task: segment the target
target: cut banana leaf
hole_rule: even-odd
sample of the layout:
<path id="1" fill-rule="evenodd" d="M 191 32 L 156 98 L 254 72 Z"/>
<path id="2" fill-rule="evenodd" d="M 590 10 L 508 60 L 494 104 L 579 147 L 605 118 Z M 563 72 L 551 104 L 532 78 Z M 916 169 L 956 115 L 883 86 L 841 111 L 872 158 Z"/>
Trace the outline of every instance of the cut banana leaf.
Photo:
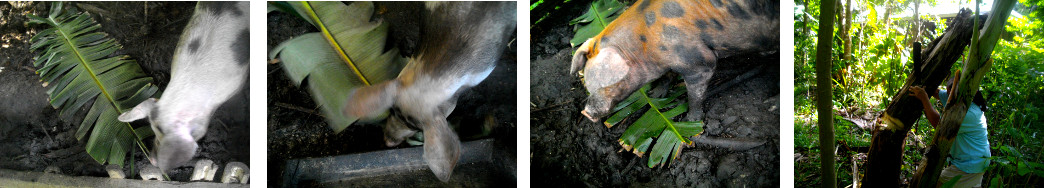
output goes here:
<path id="1" fill-rule="evenodd" d="M 647 105 L 644 103 L 640 103 L 636 101 L 640 100 L 642 95 L 636 92 L 624 100 L 620 102 L 617 106 L 612 109 L 613 112 L 617 112 L 610 116 L 604 123 L 607 128 L 611 128 L 628 117 L 633 113 L 637 111 Z M 640 89 L 647 90 L 651 86 L 647 85 Z"/>
<path id="2" fill-rule="evenodd" d="M 159 88 L 152 84 L 153 79 L 145 74 L 137 63 L 126 56 L 113 56 L 114 52 L 122 47 L 117 42 L 98 30 L 100 26 L 92 20 L 88 14 L 82 13 L 64 12 L 61 2 L 55 2 L 46 18 L 28 14 L 30 24 L 45 24 L 51 27 L 43 30 L 31 38 L 31 50 L 37 53 L 34 63 L 42 81 L 49 83 L 48 93 L 51 106 L 59 110 L 62 118 L 68 118 L 80 110 L 84 105 L 91 104 L 76 133 L 76 138 L 81 140 L 90 133 L 85 148 L 88 154 L 99 163 L 123 165 L 128 151 L 136 147 L 148 156 L 142 140 L 153 134 L 151 128 L 145 127 L 134 128 L 128 123 L 118 121 L 117 116 L 125 111 L 129 110 L 144 100 L 157 94 Z"/>
<path id="3" fill-rule="evenodd" d="M 574 25 L 574 31 L 576 32 L 570 42 L 571 46 L 575 47 L 580 45 L 588 39 L 597 35 L 610 23 L 617 18 L 619 14 L 623 12 L 625 4 L 615 0 L 599 0 L 592 3 L 588 11 L 584 14 L 570 21 L 570 25 Z"/>
<path id="4" fill-rule="evenodd" d="M 387 25 L 379 21 L 371 22 L 370 18 L 373 13 L 373 5 L 369 2 L 353 2 L 350 6 L 340 2 L 289 2 L 297 14 L 305 17 L 308 22 L 319 28 L 320 32 L 306 34 L 283 42 L 269 53 L 269 59 L 279 58 L 287 74 L 296 85 L 307 80 L 310 93 L 317 104 L 321 105 L 324 114 L 334 132 L 340 132 L 359 118 L 349 117 L 342 114 L 348 94 L 354 88 L 375 84 L 395 78 L 405 62 L 398 54 L 397 48 L 384 52 L 385 41 L 387 36 Z"/>
<path id="5" fill-rule="evenodd" d="M 651 86 L 645 85 L 626 100 L 638 99 L 629 103 L 622 103 L 613 108 L 616 112 L 604 123 L 608 126 L 614 125 L 637 112 L 637 109 L 650 106 L 634 123 L 630 125 L 620 137 L 619 142 L 623 148 L 639 156 L 649 153 L 648 167 L 652 168 L 662 165 L 676 158 L 683 146 L 692 144 L 688 137 L 697 135 L 702 132 L 702 122 L 677 122 L 670 120 L 689 110 L 686 103 L 679 99 L 681 95 L 685 93 L 685 88 L 680 86 L 673 87 L 665 98 L 655 98 L 649 97 L 648 92 Z"/>

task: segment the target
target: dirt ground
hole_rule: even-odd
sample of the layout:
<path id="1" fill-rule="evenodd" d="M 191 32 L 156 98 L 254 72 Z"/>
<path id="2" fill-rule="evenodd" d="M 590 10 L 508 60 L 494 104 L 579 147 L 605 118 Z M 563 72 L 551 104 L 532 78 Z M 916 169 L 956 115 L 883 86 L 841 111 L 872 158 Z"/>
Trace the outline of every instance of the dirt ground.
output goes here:
<path id="1" fill-rule="evenodd" d="M 85 140 L 75 140 L 76 129 L 86 112 L 86 107 L 79 113 L 68 119 L 58 118 L 58 111 L 49 106 L 46 91 L 32 65 L 34 53 L 29 51 L 29 38 L 45 27 L 36 25 L 28 26 L 24 24 L 27 20 L 24 14 L 46 15 L 51 3 L 42 2 L 24 3 L 5 3 L 0 3 L 0 68 L 0 119 L 0 168 L 27 171 L 42 171 L 49 166 L 59 167 L 61 174 L 81 176 L 107 176 L 102 165 L 90 158 L 84 150 Z M 100 30 L 106 33 L 123 45 L 123 49 L 117 51 L 115 55 L 128 55 L 139 63 L 147 74 L 153 77 L 160 88 L 165 88 L 169 79 L 170 60 L 183 28 L 192 14 L 194 2 L 82 2 L 72 4 L 80 10 L 88 12 L 102 26 Z M 229 162 L 237 161 L 249 164 L 249 136 L 247 96 L 249 89 L 245 87 L 242 92 L 217 110 L 209 125 L 207 135 L 199 141 L 200 149 L 196 158 L 206 158 L 223 165 Z M 168 171 L 168 175 L 174 180 L 187 181 L 192 171 L 192 166 L 185 166 Z M 135 167 L 148 163 L 139 150 L 134 150 Z M 135 127 L 148 126 L 147 120 L 133 123 Z M 125 165 L 124 172 L 131 172 L 130 165 Z M 136 174 L 127 174 L 134 178 L 141 178 Z M 151 146 L 151 137 L 147 142 Z"/>
<path id="2" fill-rule="evenodd" d="M 715 95 L 708 96 L 703 105 L 707 112 L 705 131 L 701 136 L 748 138 L 767 142 L 762 145 L 746 151 L 737 151 L 708 147 L 704 148 L 698 147 L 683 149 L 680 155 L 669 167 L 652 169 L 646 166 L 649 157 L 638 157 L 628 152 L 623 152 L 617 141 L 627 126 L 619 126 L 609 129 L 599 123 L 590 122 L 581 115 L 587 94 L 579 78 L 568 73 L 572 50 L 568 42 L 574 34 L 567 21 L 584 13 L 589 2 L 575 1 L 560 5 L 560 10 L 554 12 L 541 23 L 532 26 L 531 65 L 531 131 L 532 183 L 533 187 L 554 186 L 619 187 L 627 186 L 646 187 L 773 187 L 779 184 L 779 65 L 779 53 L 764 56 L 752 55 L 721 60 L 708 90 L 752 69 L 760 69 L 760 73 Z M 536 12 L 531 20 L 537 20 L 543 12 Z"/>
<path id="3" fill-rule="evenodd" d="M 333 156 L 390 149 L 384 145 L 382 128 L 383 122 L 372 124 L 353 124 L 340 133 L 333 133 L 321 115 L 321 110 L 311 98 L 304 86 L 299 87 L 290 82 L 280 64 L 268 64 L 267 69 L 268 81 L 268 181 L 271 186 L 281 185 L 287 160 L 292 159 Z M 485 138 L 494 138 L 497 151 L 500 155 L 515 156 L 516 116 L 516 48 L 513 41 L 511 46 L 506 49 L 497 66 L 486 80 L 460 95 L 457 106 L 448 119 L 451 125 L 457 125 L 455 129 L 463 142 Z M 389 24 L 388 48 L 394 47 L 400 49 L 400 55 L 407 56 L 415 54 L 419 36 L 420 26 L 419 16 L 423 14 L 423 4 L 414 2 L 376 2 L 375 6 L 376 10 L 373 20 L 382 20 Z M 272 12 L 267 15 L 268 49 L 295 36 L 318 31 L 311 25 L 289 14 L 281 12 Z M 497 169 L 501 167 L 514 168 L 514 161 L 508 161 L 483 170 L 498 174 L 504 184 L 514 185 L 515 177 L 505 177 L 508 173 L 513 174 L 514 170 Z M 414 176 L 419 174 L 428 179 L 435 178 L 429 170 L 422 173 L 405 172 L 392 179 L 419 181 L 415 178 L 400 178 Z M 411 147 L 404 144 L 395 148 Z"/>

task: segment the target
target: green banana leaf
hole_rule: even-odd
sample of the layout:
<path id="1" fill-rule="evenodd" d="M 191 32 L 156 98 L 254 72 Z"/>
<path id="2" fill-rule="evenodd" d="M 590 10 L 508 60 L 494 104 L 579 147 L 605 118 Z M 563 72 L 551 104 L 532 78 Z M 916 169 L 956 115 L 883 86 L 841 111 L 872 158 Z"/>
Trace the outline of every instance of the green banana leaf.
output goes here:
<path id="1" fill-rule="evenodd" d="M 66 118 L 79 111 L 84 105 L 93 102 L 75 134 L 80 141 L 90 132 L 90 136 L 85 147 L 88 154 L 99 163 L 123 165 L 128 151 L 136 147 L 147 155 L 143 139 L 152 135 L 152 129 L 147 126 L 135 128 L 128 123 L 118 121 L 117 116 L 157 93 L 158 87 L 152 84 L 153 79 L 145 74 L 137 63 L 125 55 L 112 56 L 122 46 L 102 32 L 97 31 L 100 27 L 88 14 L 63 11 L 62 2 L 52 3 L 48 17 L 29 15 L 29 24 L 45 24 L 51 27 L 41 31 L 30 39 L 32 51 L 38 52 L 33 65 L 38 68 L 37 73 L 49 86 L 48 94 L 52 107 L 59 109 L 62 116 Z"/>
<path id="2" fill-rule="evenodd" d="M 347 95 L 354 88 L 375 84 L 395 78 L 403 66 L 404 59 L 398 56 L 398 50 L 394 49 L 384 52 L 388 26 L 380 21 L 370 21 L 374 8 L 371 2 L 355 2 L 349 5 L 339 2 L 289 2 L 290 6 L 310 23 L 319 28 L 320 32 L 310 33 L 285 41 L 270 51 L 269 59 L 279 58 L 287 74 L 294 83 L 299 85 L 307 79 L 310 93 L 317 104 L 322 105 L 323 113 L 334 132 L 340 132 L 359 118 L 342 115 Z"/>
<path id="3" fill-rule="evenodd" d="M 652 148 L 647 165 L 652 168 L 662 165 L 677 157 L 684 145 L 692 146 L 692 142 L 687 138 L 702 133 L 703 122 L 676 122 L 672 119 L 688 110 L 684 99 L 678 99 L 687 90 L 682 86 L 673 87 L 665 98 L 652 98 L 647 94 L 651 86 L 646 85 L 612 109 L 614 113 L 603 123 L 610 128 L 636 113 L 646 106 L 651 107 L 630 125 L 620 137 L 619 142 L 625 149 L 641 157 Z"/>
<path id="4" fill-rule="evenodd" d="M 570 25 L 574 25 L 575 36 L 570 41 L 571 47 L 575 47 L 580 45 L 588 39 L 598 35 L 605 27 L 619 16 L 625 9 L 625 4 L 615 0 L 599 0 L 592 3 L 588 11 L 584 14 L 570 21 Z"/>

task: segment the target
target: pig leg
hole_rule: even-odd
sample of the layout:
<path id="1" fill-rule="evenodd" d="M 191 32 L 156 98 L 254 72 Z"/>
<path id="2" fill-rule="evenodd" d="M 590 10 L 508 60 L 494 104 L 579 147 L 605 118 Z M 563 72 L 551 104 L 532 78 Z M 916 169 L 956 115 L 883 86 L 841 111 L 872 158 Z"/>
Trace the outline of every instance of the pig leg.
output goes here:
<path id="1" fill-rule="evenodd" d="M 705 114 L 702 104 L 704 100 L 709 80 L 713 74 L 714 66 L 696 66 L 695 68 L 691 69 L 687 72 L 682 72 L 687 91 L 688 99 L 688 111 L 685 120 L 688 121 L 699 121 L 703 120 Z"/>
<path id="2" fill-rule="evenodd" d="M 429 116 L 423 125 L 424 137 L 424 150 L 423 157 L 428 164 L 430 169 L 440 181 L 446 182 L 448 181 L 458 159 L 459 159 L 461 146 L 458 137 L 449 126 L 447 121 L 443 118 L 439 118 L 435 116 Z"/>

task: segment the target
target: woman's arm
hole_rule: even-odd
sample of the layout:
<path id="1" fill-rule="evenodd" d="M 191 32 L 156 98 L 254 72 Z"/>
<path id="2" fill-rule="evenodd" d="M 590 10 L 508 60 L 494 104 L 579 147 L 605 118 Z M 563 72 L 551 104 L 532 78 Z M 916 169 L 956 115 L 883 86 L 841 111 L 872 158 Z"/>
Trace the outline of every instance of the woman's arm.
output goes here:
<path id="1" fill-rule="evenodd" d="M 924 109 L 925 115 L 929 122 L 932 126 L 934 128 L 938 125 L 940 120 L 940 116 L 938 112 L 929 102 L 927 94 L 922 87 L 918 86 L 914 86 L 909 89 L 910 93 L 907 95 L 913 96 L 920 100 Z"/>

